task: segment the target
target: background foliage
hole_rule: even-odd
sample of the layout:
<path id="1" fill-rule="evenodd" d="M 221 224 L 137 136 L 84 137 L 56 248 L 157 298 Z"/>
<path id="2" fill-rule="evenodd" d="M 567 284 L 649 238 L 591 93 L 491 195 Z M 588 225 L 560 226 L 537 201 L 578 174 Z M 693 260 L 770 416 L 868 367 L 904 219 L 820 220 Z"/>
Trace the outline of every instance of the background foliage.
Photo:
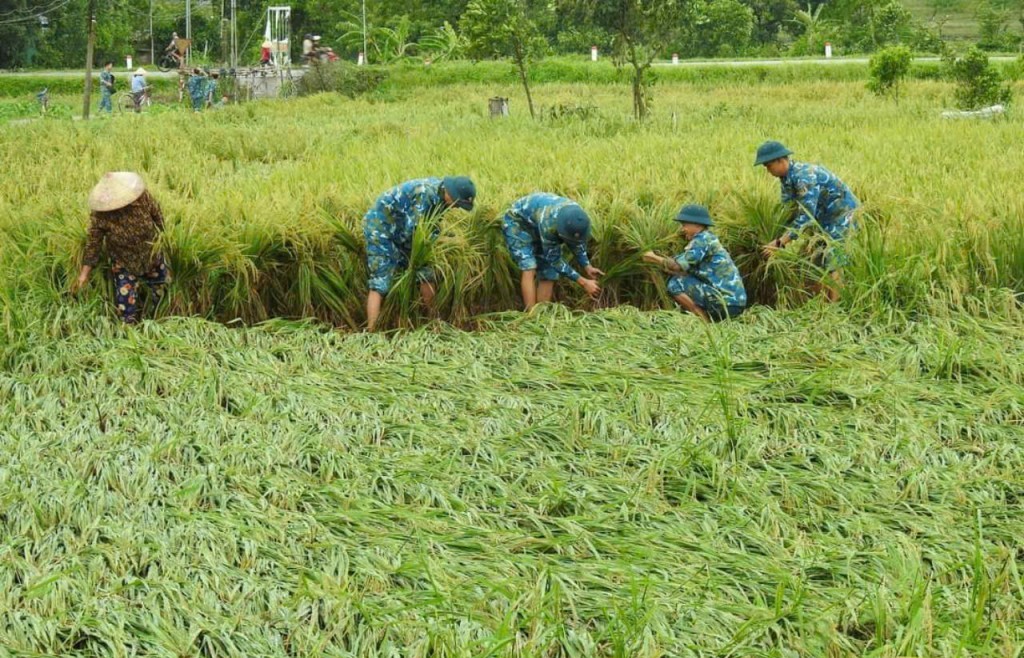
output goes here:
<path id="1" fill-rule="evenodd" d="M 1019 45 L 1024 24 L 1024 3 L 1020 0 L 886 0 L 811 2 L 792 0 L 687 0 L 674 3 L 679 9 L 653 47 L 661 59 L 676 53 L 683 57 L 745 56 L 821 54 L 824 42 L 831 41 L 838 53 L 870 52 L 893 44 L 904 44 L 922 52 L 938 52 L 943 39 L 970 39 L 991 50 L 1014 50 Z M 460 37 L 468 0 L 374 0 L 367 3 L 369 60 L 378 63 L 413 57 L 438 60 L 463 55 Z M 85 17 L 88 0 L 56 0 L 42 4 L 28 0 L 10 0 L 0 15 L 0 67 L 81 67 L 85 49 Z M 185 33 L 184 0 L 98 0 L 97 62 L 110 58 L 121 62 L 128 53 L 138 60 L 148 58 L 151 38 L 158 54 L 174 32 Z M 592 44 L 610 50 L 616 35 L 599 14 L 580 15 L 581 0 L 553 0 L 549 2 L 529 2 L 529 18 L 551 54 L 585 54 Z M 360 0 L 293 0 L 293 53 L 297 60 L 303 34 L 322 34 L 325 43 L 350 60 L 363 46 Z M 197 0 L 193 4 L 194 55 L 202 62 L 219 63 L 227 58 L 227 3 Z M 239 39 L 243 63 L 257 62 L 267 3 L 237 0 Z M 657 8 L 665 3 L 639 2 L 638 6 Z M 38 16 L 45 17 L 49 26 L 43 29 Z M 148 28 L 152 7 L 153 31 Z"/>

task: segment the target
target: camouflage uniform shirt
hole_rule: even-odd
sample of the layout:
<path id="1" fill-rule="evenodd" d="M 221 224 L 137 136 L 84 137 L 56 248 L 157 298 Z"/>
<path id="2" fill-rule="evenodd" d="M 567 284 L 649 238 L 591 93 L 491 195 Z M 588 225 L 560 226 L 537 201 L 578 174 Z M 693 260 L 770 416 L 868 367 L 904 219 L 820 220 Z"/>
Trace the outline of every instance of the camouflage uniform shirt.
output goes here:
<path id="1" fill-rule="evenodd" d="M 383 193 L 364 218 L 364 236 L 366 243 L 368 267 L 370 275 L 369 288 L 385 295 L 390 288 L 391 280 L 397 270 L 408 266 L 413 244 L 413 237 L 418 224 L 423 218 L 433 216 L 445 210 L 444 201 L 440 193 L 442 178 L 424 178 L 405 182 Z M 420 281 L 431 281 L 434 273 L 428 268 L 422 268 L 416 275 Z M 441 231 L 435 224 L 432 228 L 430 239 L 435 240 Z"/>
<path id="2" fill-rule="evenodd" d="M 100 79 L 101 83 L 100 87 L 102 96 L 110 96 L 114 91 L 114 87 L 115 79 L 112 73 L 105 70 L 100 73 Z"/>
<path id="3" fill-rule="evenodd" d="M 812 217 L 832 239 L 839 240 L 845 238 L 850 229 L 854 228 L 853 211 L 859 207 L 860 203 L 846 184 L 824 166 L 791 161 L 789 172 L 781 181 L 781 199 L 783 203 L 796 202 L 799 206 L 793 219 L 790 223 L 788 235 L 792 240 L 812 221 Z"/>
<path id="4" fill-rule="evenodd" d="M 714 233 L 705 229 L 693 238 L 682 253 L 674 257 L 684 275 L 692 276 L 710 288 L 711 295 L 727 307 L 745 307 L 747 303 L 747 294 L 739 271 L 731 257 Z M 708 299 L 702 306 L 712 301 Z"/>
<path id="5" fill-rule="evenodd" d="M 577 204 L 569 199 L 551 193 L 534 193 L 517 200 L 506 214 L 503 221 L 503 230 L 509 250 L 520 270 L 538 269 L 541 280 L 553 280 L 561 276 L 576 282 L 581 276 L 563 259 L 563 241 L 557 231 L 556 211 L 563 207 Z M 590 265 L 585 243 L 568 244 L 579 265 L 584 268 Z"/>

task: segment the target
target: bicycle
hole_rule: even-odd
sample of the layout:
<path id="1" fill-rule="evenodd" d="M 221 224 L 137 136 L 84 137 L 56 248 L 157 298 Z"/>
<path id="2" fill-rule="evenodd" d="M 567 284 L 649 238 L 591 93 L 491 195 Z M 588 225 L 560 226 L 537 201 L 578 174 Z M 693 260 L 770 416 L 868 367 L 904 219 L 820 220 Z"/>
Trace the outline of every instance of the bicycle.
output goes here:
<path id="1" fill-rule="evenodd" d="M 165 52 L 157 62 L 158 69 L 162 72 L 166 72 L 183 68 L 186 54 L 191 42 L 187 39 L 178 39 L 176 52 Z"/>
<path id="2" fill-rule="evenodd" d="M 152 85 L 146 85 L 140 93 L 141 97 L 136 105 L 135 92 L 122 92 L 118 97 L 117 106 L 119 113 L 130 112 L 141 112 L 143 108 L 149 109 L 152 105 L 151 93 Z"/>

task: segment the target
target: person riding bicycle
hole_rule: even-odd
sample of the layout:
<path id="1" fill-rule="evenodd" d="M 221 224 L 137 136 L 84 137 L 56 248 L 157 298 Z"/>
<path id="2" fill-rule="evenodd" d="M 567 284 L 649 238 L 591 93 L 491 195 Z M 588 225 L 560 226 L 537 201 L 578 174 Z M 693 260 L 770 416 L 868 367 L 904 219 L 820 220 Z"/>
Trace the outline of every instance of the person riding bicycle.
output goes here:
<path id="1" fill-rule="evenodd" d="M 179 66 L 183 63 L 183 59 L 179 50 L 179 38 L 176 32 L 172 32 L 172 37 L 170 42 L 165 49 L 165 54 L 170 56 Z"/>

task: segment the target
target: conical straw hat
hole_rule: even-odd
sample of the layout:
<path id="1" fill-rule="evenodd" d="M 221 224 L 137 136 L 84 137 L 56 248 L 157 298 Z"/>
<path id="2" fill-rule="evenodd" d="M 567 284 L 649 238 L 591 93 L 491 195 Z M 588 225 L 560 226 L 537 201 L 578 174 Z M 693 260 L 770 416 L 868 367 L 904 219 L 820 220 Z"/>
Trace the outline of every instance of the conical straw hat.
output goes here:
<path id="1" fill-rule="evenodd" d="M 134 73 L 133 75 L 139 75 L 144 76 L 148 73 L 146 71 L 143 67 L 139 67 Z"/>
<path id="2" fill-rule="evenodd" d="M 90 210 L 100 212 L 113 211 L 124 207 L 134 202 L 142 195 L 146 188 L 143 179 L 135 172 L 107 172 L 91 192 L 88 201 Z"/>

